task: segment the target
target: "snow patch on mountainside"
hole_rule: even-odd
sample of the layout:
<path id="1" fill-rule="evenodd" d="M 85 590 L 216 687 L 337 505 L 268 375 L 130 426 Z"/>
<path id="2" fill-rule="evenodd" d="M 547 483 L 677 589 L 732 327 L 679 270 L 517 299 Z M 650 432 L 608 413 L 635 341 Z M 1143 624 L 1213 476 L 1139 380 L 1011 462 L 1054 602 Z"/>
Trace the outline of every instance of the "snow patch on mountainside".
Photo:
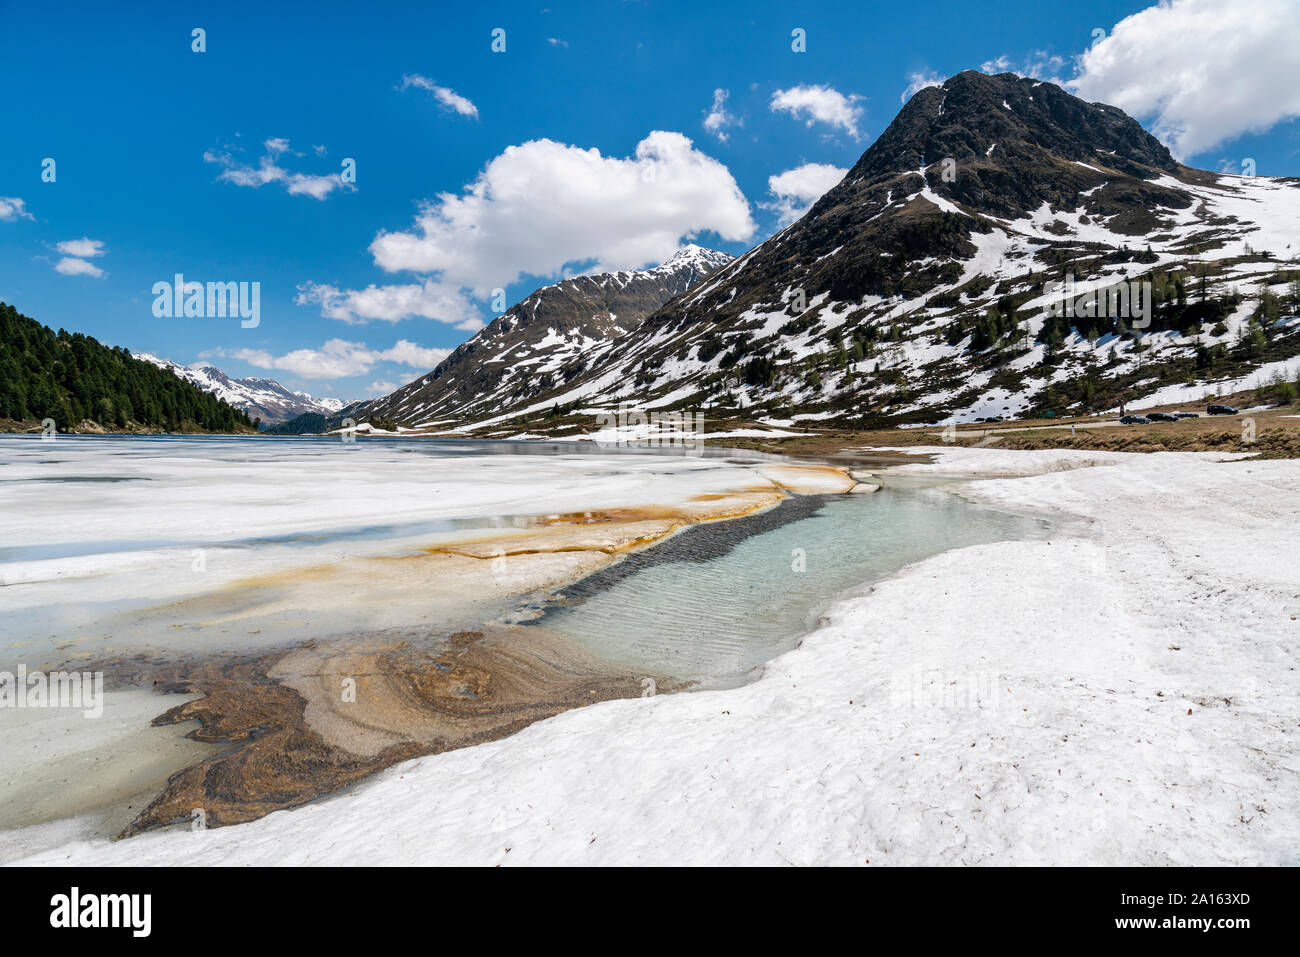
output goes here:
<path id="1" fill-rule="evenodd" d="M 368 404 L 361 416 L 393 418 L 412 427 L 453 415 L 462 423 L 469 419 L 495 423 L 501 410 L 516 406 L 511 415 L 527 414 L 518 408 L 521 396 L 567 380 L 566 370 L 578 364 L 593 371 L 601 368 L 615 342 L 633 332 L 648 315 L 733 260 L 728 254 L 688 244 L 659 266 L 643 269 L 574 277 L 540 288 L 496 318 L 428 374 L 391 394 Z M 597 387 L 574 394 L 578 397 Z"/>

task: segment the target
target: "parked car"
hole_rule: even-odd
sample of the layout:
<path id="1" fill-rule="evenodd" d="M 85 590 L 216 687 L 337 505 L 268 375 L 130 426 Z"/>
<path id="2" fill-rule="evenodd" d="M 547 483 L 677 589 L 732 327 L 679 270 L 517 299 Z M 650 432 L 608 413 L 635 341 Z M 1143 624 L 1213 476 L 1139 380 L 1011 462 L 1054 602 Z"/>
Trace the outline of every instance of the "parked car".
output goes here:
<path id="1" fill-rule="evenodd" d="M 1170 422 L 1178 421 L 1178 417 L 1176 415 L 1159 412 L 1147 413 L 1146 418 L 1150 421 Z"/>
<path id="2" fill-rule="evenodd" d="M 1238 410 L 1229 406 L 1216 404 L 1208 406 L 1207 413 L 1213 415 L 1234 415 L 1238 414 Z"/>
<path id="3" fill-rule="evenodd" d="M 1121 417 L 1120 422 L 1123 424 L 1146 424 L 1150 421 L 1147 417 L 1140 415 L 1135 415 L 1132 414 Z"/>
<path id="4" fill-rule="evenodd" d="M 1175 417 L 1179 419 L 1196 418 L 1200 417 L 1200 413 L 1183 411 L 1174 413 Z"/>

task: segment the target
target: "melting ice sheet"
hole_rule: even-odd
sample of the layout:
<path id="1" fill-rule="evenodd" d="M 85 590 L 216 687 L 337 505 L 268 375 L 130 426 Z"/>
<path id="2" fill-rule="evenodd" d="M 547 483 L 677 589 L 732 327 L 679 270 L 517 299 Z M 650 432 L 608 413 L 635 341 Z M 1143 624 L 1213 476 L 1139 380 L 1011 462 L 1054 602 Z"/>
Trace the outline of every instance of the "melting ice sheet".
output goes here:
<path id="1" fill-rule="evenodd" d="M 412 553 L 443 541 L 503 537 L 546 513 L 681 502 L 762 481 L 732 453 L 695 457 L 552 443 L 290 438 L 59 436 L 48 442 L 37 436 L 0 436 L 0 612 L 6 624 L 0 639 L 0 665 L 50 666 L 68 659 L 141 650 L 199 652 L 270 645 L 381 627 L 470 624 L 481 611 L 480 595 L 439 591 L 437 586 L 395 588 L 392 595 L 334 593 L 305 597 L 287 584 L 317 568 Z"/>
<path id="2" fill-rule="evenodd" d="M 771 459 L 729 451 L 698 457 L 584 446 L 389 440 L 78 437 L 0 437 L 0 622 L 0 670 L 35 669 L 153 652 L 169 657 L 286 647 L 314 637 L 355 639 L 400 628 L 425 637 L 471 629 L 517 605 L 517 595 L 539 588 L 537 581 L 490 581 L 478 559 L 426 553 L 433 544 L 515 536 L 539 516 L 608 508 L 679 505 L 743 488 L 772 487 L 754 465 Z M 557 554 L 553 587 L 563 584 L 566 604 L 555 606 L 541 621 L 619 664 L 714 685 L 738 683 L 794 643 L 842 593 L 943 549 L 1034 534 L 1035 523 L 928 490 L 886 490 L 870 495 L 798 496 L 744 518 L 692 527 L 581 579 L 573 552 Z M 0 712 L 0 765 L 23 768 L 0 788 L 0 828 L 30 827 L 0 846 L 0 861 L 55 826 L 95 835 L 116 833 L 169 776 L 212 750 L 182 738 L 180 727 L 150 728 L 152 717 L 184 700 L 140 688 L 113 688 L 102 721 L 61 710 Z M 58 802 L 43 798 L 56 783 L 76 780 Z"/>

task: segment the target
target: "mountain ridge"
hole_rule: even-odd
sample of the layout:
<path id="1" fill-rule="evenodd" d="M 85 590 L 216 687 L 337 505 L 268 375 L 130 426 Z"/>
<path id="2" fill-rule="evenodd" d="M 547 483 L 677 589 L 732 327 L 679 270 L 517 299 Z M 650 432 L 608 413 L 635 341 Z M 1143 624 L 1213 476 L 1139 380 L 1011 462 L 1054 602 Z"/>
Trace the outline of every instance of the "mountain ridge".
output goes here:
<path id="1" fill-rule="evenodd" d="M 526 430 L 581 434 L 591 414 L 627 403 L 650 409 L 705 408 L 712 418 L 873 426 L 969 421 L 986 415 L 1077 414 L 1107 408 L 1182 384 L 1190 394 L 1223 376 L 1269 368 L 1300 354 L 1300 238 L 1300 180 L 1235 177 L 1185 167 L 1134 120 L 1113 106 L 1087 103 L 1053 84 L 1008 74 L 966 72 L 914 95 L 848 173 L 798 220 L 652 312 L 634 329 L 555 365 L 550 381 L 537 380 L 485 402 L 473 393 L 437 426 L 493 435 Z M 1150 316 L 1063 316 L 1058 291 L 1073 281 L 1080 292 L 1132 282 L 1149 289 Z M 426 424 L 390 405 L 396 423 Z"/>
<path id="2" fill-rule="evenodd" d="M 208 364 L 187 366 L 150 353 L 140 352 L 134 356 L 164 369 L 255 418 L 260 418 L 264 424 L 271 425 L 283 423 L 305 413 L 315 413 L 327 416 L 337 413 L 348 404 L 341 400 L 330 398 L 317 399 L 305 392 L 290 390 L 274 379 L 263 377 L 233 378 L 217 367 Z"/>
<path id="3" fill-rule="evenodd" d="M 440 416 L 459 415 L 518 394 L 520 373 L 535 373 L 539 384 L 554 383 L 557 369 L 583 361 L 592 349 L 627 335 L 650 313 L 733 259 L 730 255 L 689 243 L 660 265 L 651 268 L 572 277 L 538 289 L 494 319 L 427 374 L 382 398 L 366 403 L 357 414 L 370 418 L 433 422 Z"/>

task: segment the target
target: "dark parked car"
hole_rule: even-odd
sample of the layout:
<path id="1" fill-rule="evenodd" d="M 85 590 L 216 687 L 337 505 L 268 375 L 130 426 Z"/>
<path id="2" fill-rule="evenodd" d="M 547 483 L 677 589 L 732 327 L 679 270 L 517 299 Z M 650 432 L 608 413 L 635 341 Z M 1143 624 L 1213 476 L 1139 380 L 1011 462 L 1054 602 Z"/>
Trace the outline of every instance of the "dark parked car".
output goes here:
<path id="1" fill-rule="evenodd" d="M 1125 415 L 1119 420 L 1123 424 L 1146 424 L 1150 421 L 1147 417 L 1140 415 Z"/>
<path id="2" fill-rule="evenodd" d="M 1178 417 L 1176 415 L 1159 412 L 1155 412 L 1146 414 L 1146 418 L 1150 421 L 1171 422 L 1178 421 Z"/>
<path id="3" fill-rule="evenodd" d="M 1207 413 L 1213 415 L 1234 415 L 1238 414 L 1238 410 L 1229 406 L 1216 404 L 1208 406 Z"/>
<path id="4" fill-rule="evenodd" d="M 1197 418 L 1200 417 L 1200 413 L 1182 411 L 1182 412 L 1173 413 L 1177 419 Z"/>

